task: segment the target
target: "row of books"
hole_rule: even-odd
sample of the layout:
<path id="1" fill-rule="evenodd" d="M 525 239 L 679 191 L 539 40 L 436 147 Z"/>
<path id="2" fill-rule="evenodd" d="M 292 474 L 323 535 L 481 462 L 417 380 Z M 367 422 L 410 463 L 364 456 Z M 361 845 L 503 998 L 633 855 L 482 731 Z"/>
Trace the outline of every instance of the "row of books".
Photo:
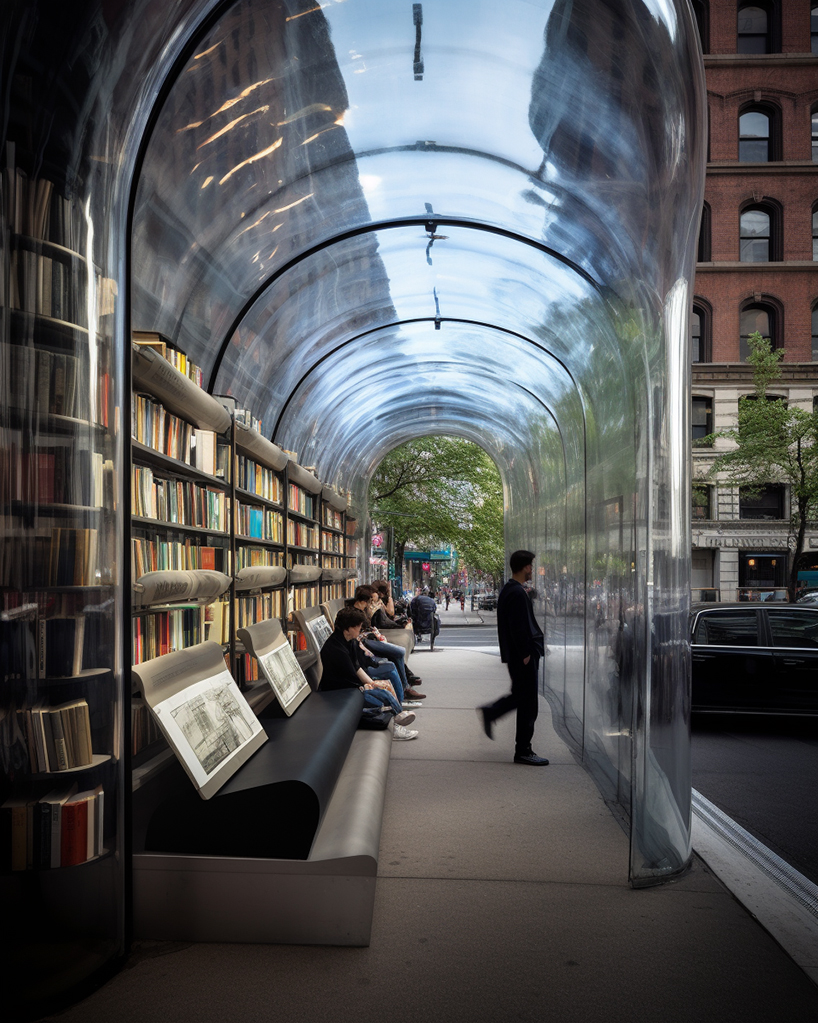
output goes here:
<path id="1" fill-rule="evenodd" d="M 206 606 L 183 607 L 137 615 L 132 620 L 132 632 L 134 663 L 139 664 L 163 654 L 183 649 L 194 644 L 209 640 L 222 644 L 229 643 L 229 607 L 226 601 L 217 600 Z"/>
<path id="2" fill-rule="evenodd" d="M 322 568 L 334 568 L 334 569 L 346 567 L 344 564 L 344 558 L 336 555 L 322 555 L 321 562 Z"/>
<path id="3" fill-rule="evenodd" d="M 243 568 L 268 566 L 273 567 L 284 566 L 284 556 L 283 551 L 277 551 L 266 548 L 255 547 L 242 545 L 236 549 L 236 567 L 237 571 Z"/>
<path id="4" fill-rule="evenodd" d="M 263 433 L 263 427 L 262 420 L 255 418 L 248 409 L 236 407 L 233 413 L 235 421 L 241 423 L 245 426 L 259 433 Z"/>
<path id="5" fill-rule="evenodd" d="M 131 746 L 132 756 L 136 754 L 161 738 L 162 734 L 154 716 L 143 700 L 134 698 L 131 703 Z"/>
<path id="6" fill-rule="evenodd" d="M 74 251 L 80 251 L 84 248 L 81 230 L 82 220 L 73 215 L 76 207 L 56 191 L 52 182 L 42 178 L 31 179 L 19 168 L 13 166 L 15 158 L 11 144 L 7 144 L 7 168 L 5 174 L 5 192 L 7 199 L 8 220 L 13 233 L 54 242 Z"/>
<path id="7" fill-rule="evenodd" d="M 184 480 L 175 480 L 156 477 L 149 466 L 132 465 L 131 513 L 136 516 L 152 518 L 175 524 L 200 527 L 220 532 L 228 532 L 230 528 L 229 519 L 230 503 L 224 492 Z"/>
<path id="8" fill-rule="evenodd" d="M 315 499 L 314 495 L 309 494 L 300 487 L 295 484 L 290 483 L 288 486 L 288 509 L 309 518 L 314 518 L 315 514 Z"/>
<path id="9" fill-rule="evenodd" d="M 339 534 L 328 533 L 323 531 L 321 533 L 321 550 L 327 552 L 340 553 L 344 553 L 344 537 Z"/>
<path id="10" fill-rule="evenodd" d="M 160 334 L 154 332 L 132 331 L 132 340 L 134 344 L 141 345 L 154 349 L 183 375 L 187 377 L 200 387 L 204 388 L 203 370 L 197 365 L 182 351 L 169 344 Z"/>
<path id="11" fill-rule="evenodd" d="M 245 653 L 237 657 L 234 663 L 233 676 L 240 688 L 245 688 L 248 684 L 259 681 L 261 677 L 258 662 L 256 658 L 249 654 Z"/>
<path id="12" fill-rule="evenodd" d="M 343 530 L 343 514 L 339 512 L 327 504 L 323 504 L 323 525 L 339 530 Z"/>
<path id="13" fill-rule="evenodd" d="M 35 774 L 59 772 L 92 765 L 93 759 L 89 709 L 86 699 L 76 699 L 51 708 L 43 703 L 17 711 L 27 740 L 30 770 Z"/>
<path id="14" fill-rule="evenodd" d="M 325 583 L 324 595 L 326 600 L 331 600 L 340 599 L 346 596 L 347 585 L 344 582 L 328 584 L 328 587 Z"/>
<path id="15" fill-rule="evenodd" d="M 43 254 L 27 250 L 12 252 L 9 285 L 9 303 L 11 308 L 87 327 L 87 317 L 86 280 L 76 272 L 77 268 Z"/>
<path id="16" fill-rule="evenodd" d="M 133 395 L 131 435 L 139 442 L 159 452 L 192 465 L 191 454 L 195 427 L 191 424 L 167 411 L 162 404 L 145 395 L 137 393 Z"/>
<path id="17" fill-rule="evenodd" d="M 74 445 L 49 446 L 33 451 L 21 451 L 15 442 L 0 450 L 0 503 L 19 501 L 23 503 L 44 505 L 61 504 L 98 508 L 102 507 L 105 495 L 105 472 L 113 472 L 112 461 L 104 459 L 103 453 Z"/>
<path id="18" fill-rule="evenodd" d="M 242 455 L 238 455 L 236 461 L 236 486 L 273 502 L 281 504 L 283 497 L 283 488 L 281 479 L 273 470 L 258 463 Z"/>
<path id="19" fill-rule="evenodd" d="M 78 383 L 89 376 L 87 355 L 82 349 L 76 354 L 2 342 L 0 346 L 0 364 L 3 368 L 8 403 L 11 407 L 44 414 L 65 416 L 105 424 L 108 417 L 103 402 L 107 400 L 109 385 L 109 374 L 98 367 L 96 392 Z"/>
<path id="20" fill-rule="evenodd" d="M 287 525 L 287 542 L 289 545 L 312 548 L 317 548 L 319 540 L 318 533 L 318 527 L 309 525 L 288 518 Z"/>
<path id="21" fill-rule="evenodd" d="M 52 528 L 48 534 L 27 541 L 11 536 L 0 538 L 0 585 L 16 588 L 24 587 L 29 590 L 54 586 L 95 586 L 98 555 L 98 534 L 95 528 Z"/>
<path id="22" fill-rule="evenodd" d="M 283 543 L 283 514 L 267 508 L 262 508 L 251 505 L 246 505 L 237 501 L 235 510 L 236 518 L 236 531 L 239 535 Z"/>
<path id="23" fill-rule="evenodd" d="M 57 868 L 78 865 L 103 854 L 104 793 L 101 785 L 79 793 L 75 785 L 54 790 L 38 800 L 21 798 L 8 799 L 0 808 L 0 869 L 16 871 Z"/>
<path id="24" fill-rule="evenodd" d="M 134 581 L 150 571 L 208 569 L 229 573 L 229 551 L 221 547 L 199 546 L 189 540 L 173 542 L 132 537 L 132 577 Z"/>
<path id="25" fill-rule="evenodd" d="M 281 590 L 275 590 L 256 595 L 238 598 L 236 604 L 236 627 L 240 628 L 269 619 L 282 619 L 285 614 L 285 593 Z"/>
<path id="26" fill-rule="evenodd" d="M 311 585 L 307 586 L 297 586 L 292 588 L 293 600 L 293 609 L 300 609 L 317 606 L 319 602 L 319 589 L 317 585 Z"/>
<path id="27" fill-rule="evenodd" d="M 132 635 L 134 663 L 139 664 L 158 656 L 202 642 L 206 639 L 205 626 L 205 607 L 198 607 L 179 608 L 135 616 L 132 622 Z"/>

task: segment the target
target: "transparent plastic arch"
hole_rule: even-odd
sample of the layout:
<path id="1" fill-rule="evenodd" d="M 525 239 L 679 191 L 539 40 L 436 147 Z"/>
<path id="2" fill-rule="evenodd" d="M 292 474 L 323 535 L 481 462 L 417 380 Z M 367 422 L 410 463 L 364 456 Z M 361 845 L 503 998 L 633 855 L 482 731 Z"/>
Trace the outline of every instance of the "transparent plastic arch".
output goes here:
<path id="1" fill-rule="evenodd" d="M 267 433 L 364 501 L 367 478 L 384 452 L 407 437 L 434 432 L 454 433 L 481 442 L 502 468 L 507 495 L 506 542 L 539 550 L 541 613 L 552 642 L 543 680 L 562 725 L 604 789 L 631 814 L 631 880 L 644 884 L 680 872 L 689 860 L 688 534 L 686 314 L 703 185 L 703 76 L 688 4 L 669 0 L 513 0 L 420 5 L 420 25 L 403 2 L 356 0 L 320 5 L 239 0 L 210 24 L 164 91 L 142 164 L 134 208 L 132 250 L 134 327 L 163 331 L 204 367 L 213 390 L 232 393 L 264 418 Z"/>

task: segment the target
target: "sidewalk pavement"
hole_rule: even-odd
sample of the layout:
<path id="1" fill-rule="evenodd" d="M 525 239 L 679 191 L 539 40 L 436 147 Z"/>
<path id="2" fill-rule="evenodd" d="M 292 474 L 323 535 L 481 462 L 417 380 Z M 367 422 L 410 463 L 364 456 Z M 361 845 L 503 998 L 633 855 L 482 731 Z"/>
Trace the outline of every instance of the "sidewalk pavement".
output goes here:
<path id="1" fill-rule="evenodd" d="M 417 713 L 418 740 L 393 744 L 382 834 L 372 942 L 368 948 L 138 942 L 125 969 L 93 996 L 53 1019 L 66 1023 L 298 1023 L 568 1023 L 814 1023 L 818 1016 L 818 988 L 697 857 L 692 872 L 673 884 L 637 892 L 627 885 L 628 840 L 588 774 L 553 730 L 549 705 L 542 699 L 534 749 L 551 760 L 550 766 L 533 768 L 512 763 L 514 718 L 501 719 L 490 742 L 475 715 L 475 707 L 508 690 L 508 678 L 496 653 L 420 646 L 411 658 L 429 697 Z"/>
<path id="2" fill-rule="evenodd" d="M 467 599 L 465 609 L 461 611 L 459 603 L 451 602 L 448 610 L 445 609 L 445 603 L 439 604 L 437 613 L 441 621 L 441 627 L 471 626 L 488 625 L 495 626 L 497 618 L 496 611 L 479 610 L 476 608 L 472 611 L 470 607 L 470 600 Z"/>

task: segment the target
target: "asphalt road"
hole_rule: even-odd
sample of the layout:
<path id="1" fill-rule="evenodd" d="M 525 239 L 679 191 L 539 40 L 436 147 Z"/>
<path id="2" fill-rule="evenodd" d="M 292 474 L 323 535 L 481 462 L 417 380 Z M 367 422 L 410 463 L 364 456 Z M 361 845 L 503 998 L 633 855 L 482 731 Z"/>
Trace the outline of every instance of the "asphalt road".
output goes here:
<path id="1" fill-rule="evenodd" d="M 719 716 L 694 716 L 692 746 L 693 787 L 754 836 L 813 882 L 818 884 L 818 719 L 767 718 Z"/>
<path id="2" fill-rule="evenodd" d="M 768 718 L 721 715 L 715 716 L 696 715 L 693 722 L 692 749 L 693 787 L 754 836 L 814 883 L 818 884 L 818 719 Z M 496 646 L 496 625 L 443 628 L 435 646 L 446 648 Z"/>

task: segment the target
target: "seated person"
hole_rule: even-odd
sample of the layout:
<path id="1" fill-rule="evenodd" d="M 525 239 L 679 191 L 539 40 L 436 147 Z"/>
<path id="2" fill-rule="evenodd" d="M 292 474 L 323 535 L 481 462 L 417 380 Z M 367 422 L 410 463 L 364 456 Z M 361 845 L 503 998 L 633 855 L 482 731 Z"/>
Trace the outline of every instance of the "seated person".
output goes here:
<path id="1" fill-rule="evenodd" d="M 429 594 L 428 587 L 424 587 L 422 592 L 413 598 L 410 607 L 410 611 L 416 638 L 420 638 L 421 634 L 430 634 L 434 631 L 434 635 L 437 635 L 438 629 L 436 614 L 437 607 L 435 601 Z"/>
<path id="2" fill-rule="evenodd" d="M 409 617 L 407 614 L 398 612 L 388 581 L 379 579 L 371 581 L 370 586 L 380 597 L 385 615 L 395 624 L 388 627 L 406 627 L 409 623 Z"/>
<path id="3" fill-rule="evenodd" d="M 400 679 L 401 689 L 397 694 L 399 699 L 417 702 L 425 698 L 425 694 L 420 693 L 409 687 L 419 684 L 420 680 L 410 673 L 405 663 L 405 652 L 403 647 L 387 642 L 384 636 L 371 624 L 371 610 L 374 603 L 379 599 L 371 587 L 366 585 L 357 587 L 352 605 L 364 613 L 366 620 L 359 642 L 363 644 L 365 651 L 377 658 L 384 658 L 395 667 Z M 375 678 L 389 677 L 389 673 L 381 674 L 381 664 L 376 675 L 367 668 L 368 672 Z M 365 664 L 372 665 L 373 661 L 366 659 Z"/>
<path id="4" fill-rule="evenodd" d="M 355 607 L 343 607 L 336 614 L 334 630 L 321 649 L 322 675 L 319 690 L 330 690 L 354 687 L 363 691 L 365 705 L 387 705 L 396 714 L 393 738 L 397 740 L 415 739 L 418 733 L 405 727 L 415 719 L 412 711 L 403 711 L 395 696 L 384 688 L 388 683 L 374 681 L 361 665 L 360 649 L 357 641 L 365 621 L 364 613 Z"/>

